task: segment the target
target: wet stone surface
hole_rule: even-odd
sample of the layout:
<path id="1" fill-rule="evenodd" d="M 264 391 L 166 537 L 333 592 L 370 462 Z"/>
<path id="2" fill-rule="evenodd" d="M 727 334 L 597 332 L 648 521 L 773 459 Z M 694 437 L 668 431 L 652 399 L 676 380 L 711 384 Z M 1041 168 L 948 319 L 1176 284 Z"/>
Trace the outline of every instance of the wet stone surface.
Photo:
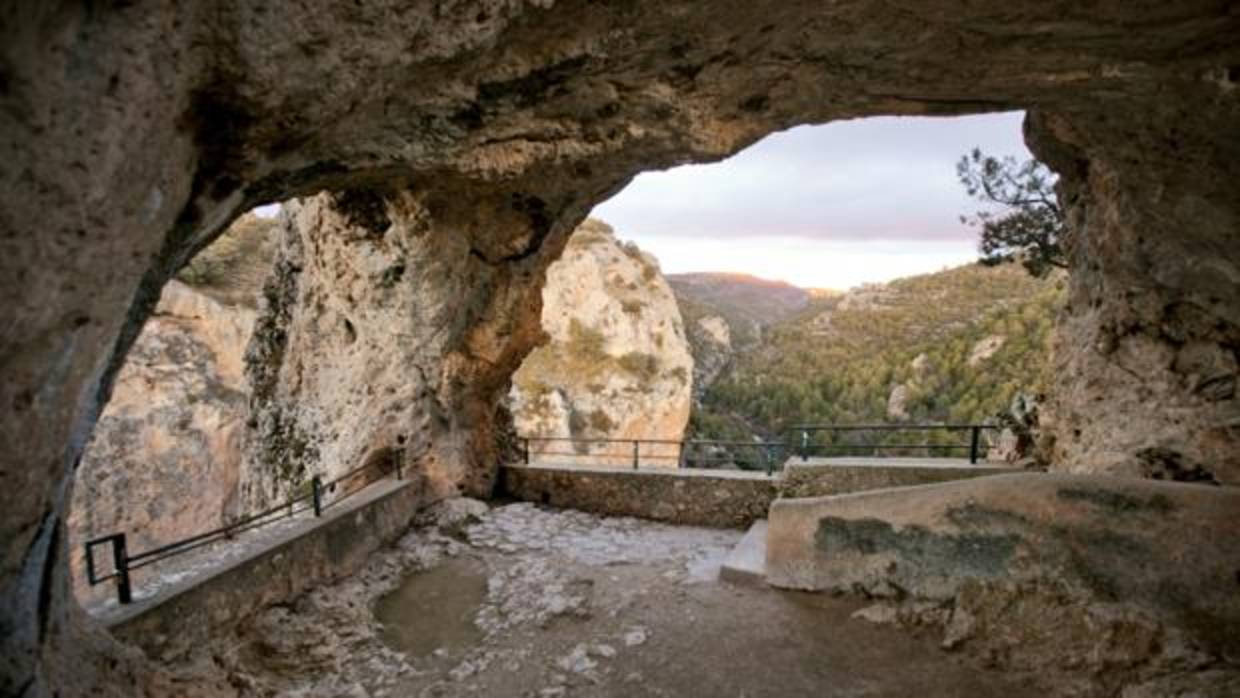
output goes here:
<path id="1" fill-rule="evenodd" d="M 422 658 L 437 652 L 459 651 L 477 642 L 482 637 L 474 619 L 486 597 L 487 581 L 484 569 L 474 561 L 466 558 L 456 558 L 425 571 L 409 574 L 396 589 L 381 597 L 375 605 L 374 614 L 382 628 L 380 635 L 385 644 L 414 658 Z"/>
<path id="2" fill-rule="evenodd" d="M 492 509 L 457 501 L 375 558 L 358 576 L 263 613 L 234 637 L 180 660 L 183 681 L 193 681 L 195 673 L 224 671 L 243 694 L 293 696 L 761 696 L 1002 695 L 1013 698 L 1028 691 L 998 676 L 961 665 L 926 640 L 850 618 L 858 603 L 824 596 L 732 587 L 717 581 L 718 567 L 741 532 L 673 526 L 513 504 Z"/>

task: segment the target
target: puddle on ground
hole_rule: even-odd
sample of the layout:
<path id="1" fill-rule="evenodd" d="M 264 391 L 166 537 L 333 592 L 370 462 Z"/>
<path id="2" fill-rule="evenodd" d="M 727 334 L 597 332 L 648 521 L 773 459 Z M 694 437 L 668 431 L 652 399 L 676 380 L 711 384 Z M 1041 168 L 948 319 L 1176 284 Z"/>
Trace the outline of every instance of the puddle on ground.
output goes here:
<path id="1" fill-rule="evenodd" d="M 458 558 L 447 561 L 432 569 L 407 576 L 396 589 L 379 599 L 375 607 L 376 618 L 382 625 L 381 638 L 387 645 L 412 657 L 426 657 L 441 648 L 450 652 L 476 644 L 483 637 L 473 620 L 486 597 L 488 579 L 480 563 L 471 560 Z"/>

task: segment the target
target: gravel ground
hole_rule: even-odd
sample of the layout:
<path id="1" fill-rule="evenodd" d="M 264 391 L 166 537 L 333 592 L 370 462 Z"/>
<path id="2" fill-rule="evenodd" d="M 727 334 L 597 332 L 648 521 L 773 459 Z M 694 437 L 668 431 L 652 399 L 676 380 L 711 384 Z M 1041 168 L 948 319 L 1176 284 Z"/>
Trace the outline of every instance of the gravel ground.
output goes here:
<path id="1" fill-rule="evenodd" d="M 740 532 L 674 526 L 512 504 L 491 509 L 479 502 L 456 500 L 443 504 L 393 548 L 376 554 L 361 574 L 265 612 L 233 636 L 185 661 L 181 680 L 194 682 L 196 673 L 225 671 L 231 684 L 247 695 L 314 696 L 617 696 L 997 696 L 1016 698 L 1033 692 L 997 673 L 978 671 L 937 648 L 932 638 L 919 638 L 849 617 L 864 603 L 825 596 L 736 587 L 717 581 L 718 568 L 728 550 L 740 539 Z"/>

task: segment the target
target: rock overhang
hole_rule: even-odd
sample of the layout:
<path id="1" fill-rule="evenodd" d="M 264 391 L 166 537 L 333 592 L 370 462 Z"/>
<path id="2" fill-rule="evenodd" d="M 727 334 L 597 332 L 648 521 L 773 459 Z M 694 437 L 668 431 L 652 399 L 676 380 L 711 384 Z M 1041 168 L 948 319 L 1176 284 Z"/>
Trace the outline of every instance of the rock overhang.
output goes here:
<path id="1" fill-rule="evenodd" d="M 1075 273 L 1053 414 L 1061 461 L 1095 471 L 1162 475 L 1205 472 L 1220 482 L 1237 482 L 1236 395 L 1174 369 L 1193 362 L 1139 361 L 1203 343 L 1236 353 L 1238 291 L 1202 281 L 1193 261 L 1210 256 L 1213 279 L 1235 278 L 1239 144 L 1228 135 L 1240 119 L 1235 70 L 1240 61 L 1240 18 L 1211 1 L 1166 4 L 1109 2 L 1068 10 L 1039 3 L 997 7 L 938 0 L 913 7 L 861 2 L 615 3 L 471 2 L 445 10 L 367 6 L 154 9 L 143 3 L 105 10 L 28 4 L 5 29 L 0 119 L 6 188 L 0 228 L 9 232 L 0 291 L 7 302 L 0 404 L 4 442 L 23 446 L 5 454 L 2 471 L 20 497 L 0 521 L 4 541 L 0 613 L 14 630 L 5 640 L 4 686 L 46 690 L 48 677 L 34 668 L 67 617 L 63 554 L 55 540 L 73 467 L 121 361 L 169 275 L 240 212 L 258 203 L 329 189 L 381 186 L 424 190 L 450 210 L 509 209 L 513 193 L 546 202 L 508 216 L 448 216 L 487 245 L 501 226 L 551 231 L 520 250 L 535 269 L 556 255 L 566 233 L 600 200 L 642 169 L 722 158 L 772 131 L 796 125 L 878 114 L 951 114 L 1027 107 L 1030 145 L 1061 174 L 1076 237 L 1070 246 Z"/>

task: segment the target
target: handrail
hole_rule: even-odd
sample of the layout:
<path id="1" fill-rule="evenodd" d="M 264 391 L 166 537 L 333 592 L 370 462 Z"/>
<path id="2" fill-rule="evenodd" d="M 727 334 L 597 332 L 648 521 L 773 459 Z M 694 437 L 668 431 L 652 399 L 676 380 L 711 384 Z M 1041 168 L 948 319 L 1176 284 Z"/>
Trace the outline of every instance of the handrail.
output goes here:
<path id="1" fill-rule="evenodd" d="M 713 446 L 733 448 L 749 448 L 760 449 L 760 459 L 768 476 L 775 470 L 775 461 L 783 459 L 769 457 L 767 451 L 774 449 L 787 449 L 787 442 L 779 441 L 696 440 L 598 438 L 562 436 L 519 436 L 522 446 L 522 461 L 528 466 L 531 462 L 531 445 L 536 443 L 617 444 L 632 446 L 630 461 L 634 470 L 639 469 L 642 460 L 676 461 L 676 468 L 694 468 L 696 463 L 720 464 L 737 460 L 734 456 L 709 456 L 702 453 L 701 448 Z M 590 455 L 621 459 L 625 454 L 591 454 L 576 452 L 539 450 L 539 455 L 580 457 Z M 676 446 L 676 454 L 641 452 L 641 445 Z M 694 454 L 692 462 L 686 457 Z"/>
<path id="2" fill-rule="evenodd" d="M 521 438 L 529 441 L 548 442 L 564 441 L 598 443 L 631 443 L 635 441 L 641 443 L 672 445 L 678 445 L 684 442 L 682 440 L 660 439 L 629 439 L 605 438 L 566 437 L 522 436 Z"/>
<path id="3" fill-rule="evenodd" d="M 970 464 L 976 464 L 980 454 L 982 430 L 1001 430 L 1000 426 L 995 424 L 978 423 L 976 424 L 869 424 L 857 425 L 805 424 L 789 427 L 790 432 L 800 433 L 799 454 L 803 462 L 808 460 L 811 450 L 870 449 L 875 453 L 882 449 L 895 450 L 905 450 L 916 449 L 930 451 L 968 450 Z M 883 431 L 887 432 L 936 431 L 968 431 L 970 435 L 969 444 L 916 444 L 906 443 L 884 444 L 880 443 L 864 444 L 811 444 L 811 434 L 822 432 L 842 432 Z"/>
<path id="4" fill-rule="evenodd" d="M 873 430 L 898 431 L 903 430 L 964 430 L 976 428 L 981 429 L 1001 429 L 1000 425 L 983 423 L 976 424 L 880 424 L 858 425 L 826 425 L 816 424 L 796 425 L 789 427 L 789 431 L 840 431 Z"/>
<path id="5" fill-rule="evenodd" d="M 788 443 L 784 441 L 759 441 L 692 439 L 679 440 L 667 439 L 626 439 L 606 438 L 572 437 L 518 436 L 520 440 L 532 442 L 568 442 L 591 443 L 617 443 L 630 444 L 635 442 L 643 444 L 680 445 L 692 444 L 715 445 L 760 446 L 784 446 Z"/>
<path id="6" fill-rule="evenodd" d="M 386 461 L 371 461 L 325 482 L 318 475 L 312 476 L 310 492 L 296 496 L 255 514 L 248 515 L 226 525 L 131 555 L 127 551 L 126 533 L 122 532 L 97 537 L 84 542 L 88 583 L 93 586 L 111 579 L 117 579 L 118 602 L 125 604 L 132 602 L 130 572 L 174 556 L 186 553 L 240 533 L 274 522 L 273 514 L 282 513 L 282 519 L 313 509 L 316 517 L 321 516 L 324 509 L 333 506 L 366 486 L 343 490 L 329 502 L 323 502 L 324 491 L 335 491 L 336 485 Z M 106 543 L 112 543 L 113 571 L 105 575 L 97 575 L 93 551 L 95 547 Z M 399 461 L 393 469 L 397 479 L 403 479 Z M 296 506 L 308 501 L 308 505 L 300 508 Z"/>
<path id="7" fill-rule="evenodd" d="M 929 452 L 948 452 L 956 450 L 968 450 L 970 464 L 976 464 L 980 455 L 981 445 L 980 433 L 984 430 L 1000 430 L 1000 426 L 993 424 L 950 424 L 863 424 L 857 425 L 805 424 L 789 427 L 789 433 L 800 435 L 798 453 L 803 461 L 808 460 L 811 451 L 870 449 L 874 452 L 882 450 L 919 450 Z M 527 465 L 531 464 L 532 444 L 568 442 L 575 444 L 626 444 L 632 446 L 631 461 L 633 470 L 639 469 L 642 460 L 676 460 L 679 468 L 694 467 L 686 462 L 686 454 L 691 449 L 696 451 L 695 463 L 717 463 L 735 461 L 735 455 L 712 456 L 701 453 L 704 447 L 743 448 L 759 449 L 769 475 L 775 469 L 768 454 L 773 449 L 790 450 L 799 439 L 792 438 L 782 441 L 698 440 L 600 438 L 530 435 L 519 437 L 522 445 L 522 460 Z M 969 443 L 951 444 L 921 443 L 833 444 L 811 444 L 811 434 L 822 432 L 903 431 L 968 431 L 970 435 Z M 624 454 L 593 454 L 577 452 L 540 450 L 539 455 L 582 457 L 602 455 L 609 458 L 622 458 Z M 677 447 L 676 455 L 649 453 L 641 454 L 641 446 L 645 444 Z"/>

